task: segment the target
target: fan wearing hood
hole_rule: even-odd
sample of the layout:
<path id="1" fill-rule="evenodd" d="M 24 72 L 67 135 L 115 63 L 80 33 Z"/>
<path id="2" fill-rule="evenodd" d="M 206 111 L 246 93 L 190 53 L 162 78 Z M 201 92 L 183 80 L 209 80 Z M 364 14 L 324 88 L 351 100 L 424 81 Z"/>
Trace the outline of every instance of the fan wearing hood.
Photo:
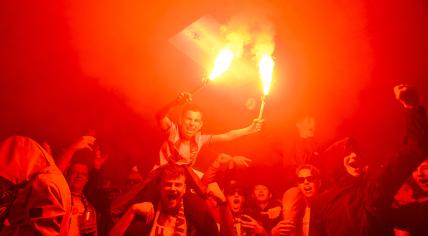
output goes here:
<path id="1" fill-rule="evenodd" d="M 5 226 L 0 230 L 0 235 L 64 235 L 68 232 L 71 207 L 71 194 L 67 183 L 62 174 L 56 166 L 52 158 L 40 145 L 30 138 L 19 136 L 12 136 L 3 141 L 0 146 L 0 176 L 2 180 L 1 196 L 9 195 L 8 201 L 2 202 L 1 221 L 5 222 Z"/>

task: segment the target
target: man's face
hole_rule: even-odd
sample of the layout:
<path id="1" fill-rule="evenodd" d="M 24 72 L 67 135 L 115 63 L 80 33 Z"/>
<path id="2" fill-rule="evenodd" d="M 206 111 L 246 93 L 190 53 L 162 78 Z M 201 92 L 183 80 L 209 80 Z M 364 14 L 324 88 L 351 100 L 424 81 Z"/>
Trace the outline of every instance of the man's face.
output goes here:
<path id="1" fill-rule="evenodd" d="M 131 190 L 134 187 L 143 182 L 143 178 L 138 172 L 132 171 L 131 171 L 127 177 L 126 182 L 126 186 L 125 186 L 127 191 Z"/>
<path id="2" fill-rule="evenodd" d="M 428 193 L 428 159 L 426 160 L 418 166 L 418 168 L 414 171 L 412 175 L 414 179 L 420 188 L 424 191 Z"/>
<path id="3" fill-rule="evenodd" d="M 296 125 L 297 128 L 299 133 L 299 137 L 304 138 L 309 138 L 314 137 L 315 133 L 315 120 L 314 118 L 310 116 L 307 116 L 297 122 Z"/>
<path id="4" fill-rule="evenodd" d="M 270 200 L 271 196 L 271 194 L 267 186 L 263 185 L 259 184 L 261 185 L 258 185 L 254 186 L 253 191 L 253 197 L 256 201 L 257 202 L 262 203 L 267 202 Z"/>
<path id="5" fill-rule="evenodd" d="M 351 153 L 344 157 L 343 161 L 345 169 L 346 169 L 347 173 L 354 177 L 357 177 L 361 175 L 363 170 L 363 166 L 361 162 L 361 158 L 354 152 L 351 152 Z"/>
<path id="6" fill-rule="evenodd" d="M 242 194 L 238 191 L 234 191 L 234 192 L 228 195 L 227 196 L 227 200 L 230 207 L 234 213 L 236 213 L 240 211 L 242 207 L 244 200 L 244 198 Z"/>
<path id="7" fill-rule="evenodd" d="M 297 176 L 297 185 L 300 190 L 305 197 L 307 198 L 311 198 L 317 194 L 320 186 L 320 180 L 313 176 L 310 169 L 302 169 L 298 171 Z"/>
<path id="8" fill-rule="evenodd" d="M 69 184 L 70 188 L 71 191 L 77 193 L 81 193 L 83 190 L 85 186 L 88 181 L 88 175 L 89 171 L 87 166 L 86 165 L 77 163 L 78 164 L 73 164 L 70 168 L 69 174 L 67 180 Z"/>
<path id="9" fill-rule="evenodd" d="M 161 188 L 161 200 L 162 204 L 165 209 L 174 209 L 180 206 L 186 187 L 185 181 L 185 177 L 182 175 L 177 178 L 173 179 L 165 179 L 162 181 Z"/>
<path id="10" fill-rule="evenodd" d="M 187 110 L 183 115 L 180 120 L 180 127 L 181 135 L 185 138 L 191 138 L 195 136 L 200 130 L 201 129 L 203 124 L 202 120 L 202 116 L 201 112 L 197 111 Z"/>

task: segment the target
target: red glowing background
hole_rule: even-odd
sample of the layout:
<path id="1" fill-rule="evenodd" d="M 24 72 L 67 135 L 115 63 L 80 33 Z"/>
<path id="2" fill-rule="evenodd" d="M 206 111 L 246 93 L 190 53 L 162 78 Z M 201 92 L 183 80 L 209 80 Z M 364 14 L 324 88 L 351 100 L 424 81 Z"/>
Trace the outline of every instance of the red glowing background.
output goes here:
<path id="1" fill-rule="evenodd" d="M 0 6 L 1 51 L 0 76 L 1 137 L 17 133 L 48 141 L 57 153 L 89 128 L 95 129 L 99 140 L 107 146 L 114 162 L 140 165 L 144 171 L 150 170 L 156 159 L 161 140 L 154 118 L 155 111 L 175 97 L 178 92 L 192 89 L 199 84 L 204 69 L 173 46 L 168 40 L 200 17 L 210 15 L 226 26 L 235 20 L 271 30 L 275 45 L 275 79 L 266 105 L 264 130 L 255 136 L 243 138 L 230 144 L 214 146 L 203 151 L 198 166 L 205 167 L 219 151 L 250 156 L 257 164 L 272 165 L 278 164 L 281 144 L 294 131 L 293 119 L 302 112 L 313 113 L 317 120 L 317 136 L 325 141 L 349 135 L 355 136 L 368 155 L 380 159 L 394 150 L 394 146 L 401 141 L 402 129 L 399 106 L 393 101 L 392 86 L 400 82 L 407 82 L 418 86 L 424 102 L 428 100 L 428 2 L 421 0 L 399 1 L 324 1 L 320 0 L 302 1 L 297 0 L 287 1 L 204 1 L 196 0 L 180 1 L 160 0 L 155 3 L 131 0 L 118 1 L 70 0 L 56 0 L 36 1 L 25 0 L 21 1 L 1 1 Z M 203 129 L 207 132 L 219 132 L 248 125 L 258 113 L 258 109 L 250 110 L 245 105 L 248 99 L 255 99 L 258 105 L 261 91 L 256 78 L 242 78 L 238 75 L 226 77 L 220 82 L 211 84 L 194 97 L 195 102 L 205 108 L 205 125 Z"/>

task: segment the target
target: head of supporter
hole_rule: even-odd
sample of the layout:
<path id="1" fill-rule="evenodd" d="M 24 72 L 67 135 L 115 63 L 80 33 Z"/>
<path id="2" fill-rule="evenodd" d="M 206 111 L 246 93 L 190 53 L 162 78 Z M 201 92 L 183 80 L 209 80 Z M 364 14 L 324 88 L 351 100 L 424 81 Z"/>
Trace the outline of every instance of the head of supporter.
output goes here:
<path id="1" fill-rule="evenodd" d="M 14 184 L 21 184 L 29 181 L 31 178 L 40 173 L 45 169 L 51 166 L 55 166 L 52 156 L 36 142 L 30 138 L 19 136 L 12 136 L 4 141 L 1 145 L 0 150 L 0 175 Z"/>
<path id="2" fill-rule="evenodd" d="M 168 212 L 177 212 L 182 205 L 183 197 L 186 191 L 186 179 L 184 169 L 177 165 L 172 164 L 168 164 L 168 166 L 164 168 L 161 175 L 160 192 L 160 201 L 162 210 Z"/>
<path id="3" fill-rule="evenodd" d="M 183 108 L 183 109 L 180 116 L 178 125 L 181 137 L 181 138 L 186 139 L 190 139 L 194 137 L 197 133 L 199 133 L 203 125 L 202 114 L 201 108 L 194 104 L 186 104 Z"/>
<path id="4" fill-rule="evenodd" d="M 428 159 L 427 159 L 423 162 L 422 162 L 412 174 L 412 176 L 415 181 L 421 190 L 428 194 Z"/>
<path id="5" fill-rule="evenodd" d="M 125 187 L 125 191 L 129 191 L 143 182 L 143 178 L 144 179 L 142 175 L 139 171 L 137 166 L 134 166 L 128 173 L 126 180 Z"/>
<path id="6" fill-rule="evenodd" d="M 73 194 L 82 194 L 84 189 L 88 182 L 89 178 L 90 167 L 91 167 L 90 163 L 94 158 L 94 152 L 88 149 L 77 150 L 74 154 L 72 162 L 67 170 L 66 175 L 67 182 L 69 183 L 70 189 Z"/>
<path id="7" fill-rule="evenodd" d="M 1 203 L 0 220 L 8 219 L 8 226 L 4 228 L 2 232 L 14 232 L 17 236 L 22 234 L 29 235 L 57 234 L 66 232 L 69 229 L 67 224 L 71 205 L 69 188 L 62 174 L 56 166 L 51 155 L 33 140 L 27 137 L 17 136 L 13 136 L 8 138 L 0 144 L 0 178 L 2 187 L 0 187 Z"/>
<path id="8" fill-rule="evenodd" d="M 296 126 L 298 133 L 299 137 L 305 139 L 311 138 L 315 136 L 315 126 L 316 128 L 315 118 L 312 116 L 308 115 L 304 115 L 296 121 Z"/>
<path id="9" fill-rule="evenodd" d="M 69 184 L 72 194 L 82 194 L 85 187 L 88 182 L 89 176 L 89 168 L 87 164 L 79 162 L 75 162 L 69 167 L 67 175 L 67 181 Z"/>
<path id="10" fill-rule="evenodd" d="M 318 169 L 315 166 L 311 165 L 304 165 L 302 166 L 297 168 L 296 173 L 297 182 L 297 186 L 307 201 L 310 201 L 315 196 L 318 194 L 320 186 L 321 186 L 320 173 Z"/>
<path id="11" fill-rule="evenodd" d="M 225 193 L 228 204 L 234 215 L 235 214 L 239 214 L 243 208 L 244 202 L 244 193 L 243 189 L 239 184 L 235 182 L 231 182 L 225 189 Z"/>
<path id="12" fill-rule="evenodd" d="M 114 181 L 108 179 L 104 179 L 101 183 L 101 187 L 102 191 L 106 193 L 108 195 L 106 196 L 108 201 L 111 202 L 118 198 L 122 193 L 122 189 L 116 184 L 112 182 Z"/>
<path id="13" fill-rule="evenodd" d="M 362 155 L 360 154 L 359 149 L 355 140 L 351 138 L 345 138 L 335 143 L 328 148 L 324 154 L 324 167 L 323 171 L 329 178 L 333 184 L 343 183 L 344 181 L 351 180 L 355 178 L 363 175 L 366 169 L 366 162 Z"/>
<path id="14" fill-rule="evenodd" d="M 256 184 L 253 188 L 252 194 L 252 198 L 257 205 L 261 205 L 268 204 L 270 201 L 272 197 L 272 194 L 268 186 L 264 184 Z"/>

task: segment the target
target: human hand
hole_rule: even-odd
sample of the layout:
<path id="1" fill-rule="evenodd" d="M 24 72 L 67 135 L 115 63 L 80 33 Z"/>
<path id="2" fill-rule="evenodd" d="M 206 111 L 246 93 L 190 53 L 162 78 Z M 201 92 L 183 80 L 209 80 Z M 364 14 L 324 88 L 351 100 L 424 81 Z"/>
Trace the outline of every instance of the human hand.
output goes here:
<path id="1" fill-rule="evenodd" d="M 81 136 L 78 141 L 73 144 L 74 149 L 79 150 L 87 148 L 92 151 L 93 151 L 93 147 L 95 143 L 96 139 L 94 136 L 86 135 L 82 136 Z"/>
<path id="2" fill-rule="evenodd" d="M 152 203 L 150 202 L 143 202 L 141 203 L 137 203 L 133 205 L 132 204 L 131 210 L 133 214 L 145 216 L 146 222 L 146 224 L 148 224 L 153 220 L 154 216 L 154 207 Z"/>
<path id="3" fill-rule="evenodd" d="M 188 103 L 192 101 L 192 94 L 187 92 L 183 92 L 179 93 L 175 101 L 176 105 L 182 105 L 186 103 Z"/>
<path id="4" fill-rule="evenodd" d="M 258 223 L 255 219 L 247 215 L 241 215 L 241 227 L 248 229 L 254 233 L 260 235 L 267 235 L 266 231 L 263 226 Z"/>
<path id="5" fill-rule="evenodd" d="M 295 227 L 296 229 L 295 223 L 289 220 L 281 220 L 276 226 L 272 228 L 271 233 L 272 236 L 288 236 L 293 235 L 294 231 L 295 233 Z"/>
<path id="6" fill-rule="evenodd" d="M 229 169 L 232 169 L 236 167 L 240 168 L 241 167 L 248 167 L 250 162 L 252 161 L 252 160 L 244 156 L 234 156 L 230 162 L 229 163 Z"/>
<path id="7" fill-rule="evenodd" d="M 219 166 L 223 166 L 228 165 L 230 161 L 231 161 L 233 157 L 231 155 L 224 153 L 220 153 L 217 157 L 215 161 Z"/>
<path id="8" fill-rule="evenodd" d="M 79 216 L 79 230 L 82 235 L 85 234 L 89 234 L 95 232 L 97 229 L 97 224 L 95 214 L 94 216 L 92 212 L 90 216 L 89 214 L 89 218 L 86 214 L 89 212 L 85 212 L 84 215 Z"/>
<path id="9" fill-rule="evenodd" d="M 257 119 L 254 119 L 248 128 L 250 134 L 252 133 L 256 133 L 260 131 L 262 129 L 262 125 L 264 121 L 265 120 L 261 119 L 255 118 Z"/>
<path id="10" fill-rule="evenodd" d="M 213 197 L 218 203 L 222 203 L 226 202 L 226 198 L 224 194 L 221 190 L 216 182 L 208 184 L 207 191 L 208 195 Z"/>
<path id="11" fill-rule="evenodd" d="M 269 219 L 274 219 L 279 217 L 282 211 L 282 208 L 278 206 L 279 207 L 274 207 L 269 209 L 265 212 L 262 212 L 263 215 L 267 215 Z"/>
<path id="12" fill-rule="evenodd" d="M 253 161 L 252 160 L 244 156 L 232 156 L 228 154 L 222 153 L 220 153 L 217 158 L 216 161 L 220 167 L 229 168 L 227 169 L 232 169 L 236 167 L 247 167 L 249 166 L 249 162 Z"/>
<path id="13" fill-rule="evenodd" d="M 94 168 L 98 170 L 101 169 L 101 168 L 108 159 L 108 155 L 104 152 L 101 151 L 99 146 L 96 146 L 94 151 L 95 155 L 94 160 Z"/>
<path id="14" fill-rule="evenodd" d="M 418 97 L 416 89 L 406 84 L 401 84 L 394 86 L 394 93 L 397 100 L 402 104 L 404 108 L 409 109 L 413 108 L 413 107 L 417 106 L 418 102 Z"/>

